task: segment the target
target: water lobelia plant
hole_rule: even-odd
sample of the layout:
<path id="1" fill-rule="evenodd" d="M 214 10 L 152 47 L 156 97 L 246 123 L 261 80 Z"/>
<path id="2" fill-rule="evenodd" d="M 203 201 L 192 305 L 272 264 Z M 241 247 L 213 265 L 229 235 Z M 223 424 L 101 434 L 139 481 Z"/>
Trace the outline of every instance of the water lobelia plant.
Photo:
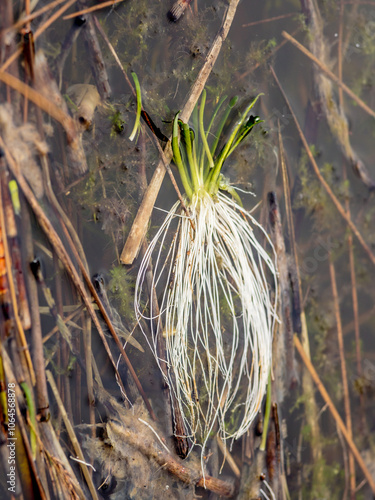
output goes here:
<path id="1" fill-rule="evenodd" d="M 259 119 L 248 116 L 258 97 L 248 105 L 235 124 L 228 140 L 217 155 L 220 138 L 237 99 L 231 99 L 214 135 L 211 131 L 226 98 L 220 99 L 206 131 L 204 124 L 204 113 L 206 94 L 204 90 L 199 107 L 193 113 L 193 121 L 200 140 L 189 126 L 178 119 L 178 113 L 174 119 L 172 144 L 174 159 L 184 187 L 189 216 L 182 210 L 180 201 L 174 204 L 150 244 L 141 263 L 136 283 L 135 308 L 137 318 L 152 319 L 152 338 L 146 338 L 160 368 L 166 363 L 168 375 L 164 375 L 177 403 L 185 425 L 185 432 L 191 443 L 202 446 L 202 457 L 208 439 L 216 431 L 224 441 L 229 438 L 237 439 L 247 431 L 258 411 L 265 393 L 271 364 L 272 335 L 276 314 L 268 284 L 270 278 L 277 297 L 277 285 L 272 244 L 264 230 L 249 213 L 243 209 L 237 192 L 226 183 L 221 171 L 224 162 L 245 138 Z M 149 306 L 149 315 L 145 315 L 144 300 L 146 296 L 146 274 L 152 258 L 154 269 L 153 284 L 160 299 L 160 313 Z M 268 243 L 272 258 L 257 241 L 255 232 L 259 232 Z M 161 335 L 165 344 L 165 357 L 160 355 Z M 179 128 L 181 132 L 181 143 L 179 143 Z"/>

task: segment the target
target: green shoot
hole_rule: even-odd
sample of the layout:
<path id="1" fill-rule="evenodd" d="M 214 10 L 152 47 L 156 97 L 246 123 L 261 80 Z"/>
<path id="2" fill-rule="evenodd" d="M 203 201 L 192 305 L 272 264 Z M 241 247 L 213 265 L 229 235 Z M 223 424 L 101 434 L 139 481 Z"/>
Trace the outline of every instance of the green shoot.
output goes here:
<path id="1" fill-rule="evenodd" d="M 132 72 L 131 74 L 133 78 L 136 90 L 137 107 L 135 124 L 134 125 L 132 132 L 129 138 L 132 142 L 138 133 L 139 133 L 140 129 L 140 122 L 142 106 L 141 99 L 141 91 L 139 81 L 137 76 L 135 72 Z"/>

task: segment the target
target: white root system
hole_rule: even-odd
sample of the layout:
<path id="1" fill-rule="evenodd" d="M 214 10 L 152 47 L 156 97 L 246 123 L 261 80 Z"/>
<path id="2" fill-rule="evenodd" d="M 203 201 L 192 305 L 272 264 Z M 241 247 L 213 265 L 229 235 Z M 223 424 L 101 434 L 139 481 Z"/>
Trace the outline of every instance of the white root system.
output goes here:
<path id="1" fill-rule="evenodd" d="M 177 401 L 184 421 L 186 433 L 192 443 L 202 446 L 203 450 L 211 433 L 217 431 L 222 439 L 237 439 L 247 431 L 259 410 L 266 388 L 271 365 L 272 335 L 276 314 L 267 279 L 271 279 L 277 297 L 276 271 L 273 260 L 257 241 L 254 230 L 261 234 L 272 249 L 272 244 L 262 228 L 253 217 L 227 196 L 219 192 L 214 198 L 207 194 L 194 195 L 190 208 L 194 230 L 189 219 L 182 214 L 179 201 L 174 205 L 150 244 L 141 264 L 136 284 L 135 310 L 138 319 L 152 319 L 152 339 L 146 337 L 159 366 L 166 362 L 168 373 L 167 382 Z M 160 316 L 148 304 L 146 274 L 152 258 L 154 268 L 153 283 L 160 301 Z M 165 342 L 165 358 L 161 359 L 157 354 L 161 334 Z M 171 230 L 177 221 L 177 230 Z"/>

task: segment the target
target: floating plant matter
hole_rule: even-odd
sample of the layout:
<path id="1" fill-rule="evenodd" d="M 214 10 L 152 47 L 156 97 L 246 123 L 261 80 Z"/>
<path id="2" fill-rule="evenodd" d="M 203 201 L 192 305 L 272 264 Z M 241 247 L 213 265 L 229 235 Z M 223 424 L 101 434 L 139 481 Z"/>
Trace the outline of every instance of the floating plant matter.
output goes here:
<path id="1" fill-rule="evenodd" d="M 272 335 L 275 318 L 275 304 L 271 298 L 268 281 L 276 288 L 276 272 L 273 260 L 257 240 L 255 233 L 260 233 L 272 249 L 272 245 L 264 230 L 248 212 L 243 209 L 237 193 L 226 183 L 221 171 L 224 161 L 245 138 L 258 120 L 249 114 L 257 99 L 251 102 L 235 124 L 229 139 L 216 156 L 221 134 L 236 99 L 231 101 L 213 136 L 211 130 L 225 99 L 220 100 L 206 131 L 203 123 L 206 95 L 203 91 L 201 102 L 193 117 L 196 132 L 201 137 L 199 142 L 190 126 L 174 118 L 172 143 L 174 156 L 186 194 L 187 216 L 178 201 L 171 209 L 150 244 L 140 266 L 136 284 L 135 308 L 138 319 L 146 317 L 143 305 L 147 293 L 145 280 L 148 267 L 152 258 L 154 271 L 153 284 L 160 299 L 160 314 L 150 305 L 148 319 L 153 318 L 152 337 L 148 342 L 156 359 L 177 402 L 184 422 L 187 436 L 193 444 L 202 446 L 202 455 L 211 433 L 217 431 L 222 439 L 237 439 L 247 431 L 259 410 L 266 388 L 271 365 Z M 165 358 L 158 355 L 162 335 L 165 346 Z M 178 144 L 179 126 L 181 130 L 182 142 Z M 165 362 L 168 371 L 162 369 Z M 214 143 L 209 145 L 211 135 Z"/>

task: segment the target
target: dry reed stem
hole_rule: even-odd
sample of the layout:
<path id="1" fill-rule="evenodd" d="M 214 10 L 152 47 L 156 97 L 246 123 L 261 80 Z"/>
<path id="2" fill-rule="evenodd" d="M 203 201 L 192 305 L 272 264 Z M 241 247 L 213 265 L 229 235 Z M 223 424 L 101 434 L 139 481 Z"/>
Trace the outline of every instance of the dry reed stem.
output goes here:
<path id="1" fill-rule="evenodd" d="M 271 228 L 271 235 L 277 257 L 277 264 L 279 279 L 279 288 L 281 315 L 282 320 L 280 330 L 283 339 L 285 351 L 286 372 L 287 384 L 288 389 L 295 387 L 297 383 L 297 376 L 294 367 L 294 361 L 293 326 L 291 312 L 290 290 L 288 257 L 287 257 L 283 235 L 281 218 L 276 193 L 268 193 L 269 216 Z"/>
<path id="2" fill-rule="evenodd" d="M 74 318 L 80 314 L 82 310 L 82 306 L 78 305 L 76 310 L 75 310 L 65 317 L 62 317 L 63 323 L 67 325 L 68 322 L 73 321 Z M 43 344 L 47 342 L 55 333 L 59 332 L 59 327 L 60 326 L 56 325 L 43 337 Z"/>
<path id="3" fill-rule="evenodd" d="M 199 465 L 184 465 L 180 460 L 173 457 L 164 446 L 160 446 L 152 434 L 152 441 L 148 438 L 142 440 L 137 432 L 136 432 L 129 426 L 125 426 L 117 420 L 111 421 L 107 424 L 107 432 L 110 431 L 111 435 L 111 439 L 117 439 L 126 440 L 127 444 L 134 447 L 147 457 L 153 460 L 162 467 L 181 481 L 188 484 L 194 484 L 199 487 L 203 487 L 223 497 L 233 497 L 235 490 L 233 484 L 223 480 L 218 479 L 208 475 L 202 476 L 202 471 Z"/>
<path id="4" fill-rule="evenodd" d="M 237 80 L 238 81 L 239 81 L 246 77 L 253 72 L 259 67 L 276 54 L 282 47 L 288 43 L 288 40 L 284 40 L 278 44 L 271 52 L 266 55 L 263 61 L 260 61 L 256 63 L 248 70 L 240 76 Z M 300 30 L 301 32 L 301 28 L 298 28 L 291 33 L 295 36 Z"/>
<path id="5" fill-rule="evenodd" d="M 347 223 L 349 227 L 357 238 L 362 247 L 365 251 L 373 264 L 375 265 L 375 256 L 363 238 L 361 234 L 355 225 L 345 211 L 344 207 L 343 207 L 322 175 L 311 151 L 304 135 L 295 114 L 285 93 L 271 65 L 270 68 L 289 109 L 292 115 L 300 137 L 315 173 L 340 214 Z"/>
<path id="6" fill-rule="evenodd" d="M 77 262 L 85 282 L 98 307 L 109 330 L 131 374 L 139 392 L 143 399 L 152 419 L 156 421 L 157 419 L 154 412 L 142 387 L 139 380 L 119 338 L 110 318 L 100 299 L 96 290 L 92 283 L 83 263 L 80 258 L 68 231 L 66 227 L 62 226 L 67 240 Z M 116 374 L 120 385 L 125 395 L 126 392 L 121 381 L 117 368 L 115 367 Z M 98 320 L 96 314 L 94 314 L 95 318 L 90 314 L 97 328 Z M 110 358 L 112 363 L 114 362 L 111 354 Z M 92 305 L 90 301 L 91 308 L 94 312 Z M 103 334 L 103 331 L 100 326 L 100 330 Z"/>
<path id="7" fill-rule="evenodd" d="M 163 150 L 153 132 L 151 136 L 157 148 L 164 164 L 164 166 L 167 170 L 174 188 L 180 201 L 181 205 L 185 212 L 189 215 L 189 213 L 186 207 L 180 191 L 174 177 L 169 165 L 170 161 L 166 158 Z M 132 92 L 134 97 L 136 97 L 136 92 L 124 69 L 118 56 L 114 48 L 100 24 L 94 15 L 94 21 L 96 27 L 107 44 L 127 83 L 129 87 Z M 142 106 L 141 111 L 144 117 L 146 112 Z M 146 186 L 147 188 L 147 181 Z"/>
<path id="8" fill-rule="evenodd" d="M 37 29 L 33 35 L 34 41 L 54 22 L 72 5 L 78 0 L 70 0 L 64 5 L 50 17 L 48 19 L 44 24 Z M 20 56 L 22 52 L 22 48 L 18 48 L 7 60 L 0 68 L 0 71 L 4 71 Z"/>
<path id="9" fill-rule="evenodd" d="M 88 311 L 94 322 L 113 367 L 121 385 L 122 385 L 121 379 L 115 364 L 113 357 L 101 326 L 93 307 L 92 303 L 87 293 L 75 267 L 72 262 L 60 238 L 30 189 L 18 166 L 11 155 L 1 136 L 0 138 L 0 146 L 5 152 L 8 164 L 18 184 L 34 213 L 41 227 L 45 233 L 55 251 L 80 294 L 85 304 Z"/>
<path id="10" fill-rule="evenodd" d="M 338 50 L 337 69 L 338 77 L 340 81 L 342 81 L 343 73 L 343 56 L 342 52 L 343 32 L 343 23 L 344 9 L 343 0 L 340 0 L 339 22 L 338 37 Z M 338 88 L 339 106 L 340 109 L 344 109 L 343 89 L 340 87 Z"/>
<path id="11" fill-rule="evenodd" d="M 166 171 L 163 158 L 158 164 L 143 199 L 140 207 L 135 218 L 126 242 L 120 257 L 121 263 L 131 265 L 138 254 L 140 246 L 147 230 L 149 220 Z M 227 10 L 224 22 L 215 38 L 207 55 L 204 63 L 190 91 L 180 114 L 180 118 L 183 122 L 187 123 L 202 91 L 219 54 L 222 45 L 227 36 L 234 17 L 239 0 L 232 0 Z M 164 150 L 166 162 L 169 164 L 173 156 L 171 145 L 169 140 Z"/>
<path id="12" fill-rule="evenodd" d="M 340 429 L 345 439 L 359 466 L 364 474 L 373 493 L 375 493 L 375 482 L 363 459 L 351 437 L 346 427 L 334 405 L 329 395 L 319 377 L 315 369 L 305 351 L 303 348 L 301 342 L 296 335 L 294 339 L 295 346 L 299 353 L 304 363 L 316 385 L 322 397 L 326 403 L 337 425 Z"/>
<path id="13" fill-rule="evenodd" d="M 339 350 L 341 369 L 345 415 L 346 424 L 349 435 L 351 439 L 353 435 L 352 430 L 352 423 L 348 382 L 344 345 L 343 339 L 342 326 L 339 302 L 336 278 L 336 274 L 331 252 L 329 252 L 329 267 L 335 315 L 336 320 L 338 344 Z M 356 489 L 355 480 L 355 464 L 353 455 L 349 452 L 349 480 L 351 497 L 352 499 Z"/>
<path id="14" fill-rule="evenodd" d="M 348 87 L 342 82 L 342 80 L 329 70 L 325 64 L 320 61 L 307 49 L 294 38 L 286 32 L 284 30 L 281 35 L 288 40 L 315 63 L 323 73 L 341 88 L 342 88 L 347 95 L 351 98 L 367 113 L 371 116 L 375 118 L 375 111 L 373 110 Z"/>
<path id="15" fill-rule="evenodd" d="M 39 305 L 38 288 L 36 281 L 31 271 L 29 265 L 26 274 L 30 302 L 31 322 L 31 342 L 33 347 L 32 352 L 32 358 L 34 363 L 36 380 L 35 388 L 36 394 L 36 410 L 41 420 L 47 420 L 49 416 L 49 402 L 46 378 L 41 324 Z M 30 215 L 25 203 L 21 204 L 21 213 L 22 233 L 26 256 L 28 263 L 34 258 L 34 250 L 30 218 Z"/>
<path id="16" fill-rule="evenodd" d="M 57 404 L 60 411 L 67 431 L 72 445 L 76 455 L 80 461 L 79 463 L 92 497 L 94 500 L 98 500 L 96 489 L 92 481 L 91 475 L 89 471 L 79 443 L 70 420 L 66 411 L 63 403 L 61 399 L 51 371 L 47 370 L 46 372 L 47 378 L 52 390 Z"/>
<path id="17" fill-rule="evenodd" d="M 224 459 L 236 477 L 239 478 L 241 477 L 241 472 L 234 459 L 229 451 L 227 446 L 224 443 L 220 436 L 217 433 L 216 438 L 216 439 L 218 446 L 220 450 L 223 455 Z"/>
<path id="18" fill-rule="evenodd" d="M 68 141 L 71 142 L 77 137 L 77 132 L 75 123 L 73 119 L 61 109 L 48 99 L 41 94 L 12 75 L 1 70 L 0 71 L 0 80 L 7 85 L 26 97 L 41 109 L 47 113 L 61 124 L 67 133 Z"/>
<path id="19" fill-rule="evenodd" d="M 299 12 L 295 11 L 297 12 L 293 12 L 265 19 L 263 19 L 242 25 L 243 28 L 262 24 L 279 20 L 294 16 L 299 14 Z"/>
<path id="20" fill-rule="evenodd" d="M 20 461 L 19 464 L 23 467 L 25 466 L 24 459 L 22 456 L 22 446 L 27 458 L 27 464 L 30 469 L 29 473 L 32 477 L 31 484 L 35 481 L 36 486 L 38 490 L 39 498 L 43 500 L 47 499 L 36 468 L 36 465 L 33 459 L 32 452 L 27 431 L 25 427 L 25 420 L 21 412 L 19 405 L 19 399 L 17 395 L 14 400 L 15 406 L 17 427 L 22 437 L 21 442 L 15 442 L 16 444 L 16 453 Z M 8 384 L 13 383 L 17 390 L 22 391 L 14 369 L 15 368 L 9 355 L 0 342 L 0 355 L 2 359 L 4 371 Z M 21 481 L 23 479 L 27 476 L 27 472 L 18 465 L 17 468 L 17 472 Z M 36 437 L 39 429 L 34 429 Z M 19 437 L 15 438 L 18 441 Z M 36 493 L 34 490 L 32 493 Z"/>
<path id="21" fill-rule="evenodd" d="M 54 1 L 44 6 L 38 10 L 20 19 L 10 27 L 5 29 L 4 31 L 7 32 L 14 30 L 17 30 L 22 26 L 28 23 L 29 23 L 36 18 L 52 9 L 67 0 L 54 0 Z"/>
<path id="22" fill-rule="evenodd" d="M 351 232 L 348 235 L 348 246 L 351 282 L 351 287 L 353 310 L 353 323 L 355 335 L 356 356 L 357 374 L 360 379 L 362 376 L 362 363 L 361 348 L 360 325 L 358 302 L 357 284 L 355 266 L 353 238 Z M 367 426 L 365 410 L 365 396 L 362 392 L 359 394 L 361 413 L 361 426 L 363 434 L 367 432 Z M 350 207 L 348 197 L 345 200 L 345 207 L 348 215 L 350 218 Z"/>
<path id="23" fill-rule="evenodd" d="M 279 143 L 284 194 L 288 233 L 291 244 L 291 255 L 297 275 L 295 293 L 297 293 L 299 302 L 301 305 L 301 280 L 299 262 L 295 236 L 294 224 L 292 212 L 290 188 L 283 144 L 280 128 L 279 129 Z M 306 373 L 305 369 L 302 376 L 302 387 L 304 395 L 308 395 L 305 402 L 305 416 L 307 424 L 310 426 L 313 445 L 312 450 L 312 455 L 315 464 L 319 463 L 322 457 L 321 433 L 318 424 L 318 411 L 313 388 L 313 383 L 310 377 Z M 300 311 L 301 333 L 302 342 L 306 353 L 311 360 L 310 353 L 309 339 L 306 318 L 304 310 Z M 317 475 L 321 476 L 323 469 L 318 469 Z M 323 481 L 321 477 L 315 477 L 318 482 Z"/>
<path id="24" fill-rule="evenodd" d="M 2 191 L 4 183 L 4 178 L 1 172 L 0 175 L 0 225 L 2 232 L 2 240 L 4 251 L 4 255 L 9 288 L 15 321 L 19 338 L 19 339 L 29 372 L 32 384 L 35 385 L 35 374 L 26 338 L 25 334 L 19 314 L 17 297 L 13 274 L 11 257 L 9 249 L 3 206 L 3 200 Z"/>
<path id="25" fill-rule="evenodd" d="M 109 0 L 101 3 L 88 8 L 83 9 L 74 13 L 64 16 L 63 19 L 66 20 L 82 15 L 90 13 L 104 8 L 110 6 L 112 6 L 121 2 L 125 0 Z"/>

